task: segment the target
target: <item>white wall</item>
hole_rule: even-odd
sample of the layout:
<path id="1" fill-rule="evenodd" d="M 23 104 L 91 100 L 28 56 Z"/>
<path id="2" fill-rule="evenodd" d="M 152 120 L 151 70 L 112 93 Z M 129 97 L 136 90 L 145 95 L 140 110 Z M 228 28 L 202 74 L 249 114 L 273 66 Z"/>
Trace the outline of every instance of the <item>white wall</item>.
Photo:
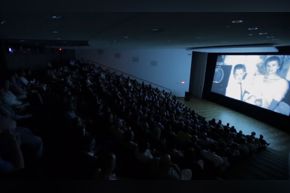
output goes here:
<path id="1" fill-rule="evenodd" d="M 183 97 L 185 92 L 188 91 L 189 85 L 190 76 L 191 56 L 191 51 L 187 51 L 184 49 L 162 49 L 164 48 L 156 49 L 133 49 L 127 48 L 129 49 L 115 49 L 117 50 L 107 49 L 103 50 L 99 49 L 80 49 L 76 50 L 76 58 L 81 59 L 81 58 L 101 63 L 120 70 L 133 75 L 140 78 L 160 85 L 164 87 L 168 88 L 177 96 Z M 180 83 L 185 80 L 184 84 Z"/>

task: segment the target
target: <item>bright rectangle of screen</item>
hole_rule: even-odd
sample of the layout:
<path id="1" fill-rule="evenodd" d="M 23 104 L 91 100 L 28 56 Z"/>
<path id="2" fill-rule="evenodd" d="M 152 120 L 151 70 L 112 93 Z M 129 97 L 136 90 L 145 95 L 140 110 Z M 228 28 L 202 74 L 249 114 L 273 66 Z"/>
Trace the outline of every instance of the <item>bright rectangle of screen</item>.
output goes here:
<path id="1" fill-rule="evenodd" d="M 217 59 L 215 71 L 211 91 L 233 99 L 241 101 L 263 108 L 288 116 L 290 115 L 290 91 L 289 87 L 290 75 L 290 55 L 219 55 Z"/>

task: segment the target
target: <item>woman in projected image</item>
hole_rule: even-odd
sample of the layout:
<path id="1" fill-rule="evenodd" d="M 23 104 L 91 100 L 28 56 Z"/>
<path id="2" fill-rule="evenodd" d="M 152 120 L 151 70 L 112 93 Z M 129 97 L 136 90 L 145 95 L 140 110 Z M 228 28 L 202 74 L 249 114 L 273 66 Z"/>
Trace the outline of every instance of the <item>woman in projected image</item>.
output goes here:
<path id="1" fill-rule="evenodd" d="M 251 89 L 246 92 L 244 97 L 244 101 L 270 110 L 284 114 L 289 115 L 289 107 L 286 103 L 282 102 L 288 90 L 289 84 L 288 86 L 288 81 L 281 77 L 278 73 L 282 66 L 282 62 L 278 56 L 272 56 L 267 58 L 263 65 L 266 73 L 262 76 L 257 76 L 254 81 Z"/>

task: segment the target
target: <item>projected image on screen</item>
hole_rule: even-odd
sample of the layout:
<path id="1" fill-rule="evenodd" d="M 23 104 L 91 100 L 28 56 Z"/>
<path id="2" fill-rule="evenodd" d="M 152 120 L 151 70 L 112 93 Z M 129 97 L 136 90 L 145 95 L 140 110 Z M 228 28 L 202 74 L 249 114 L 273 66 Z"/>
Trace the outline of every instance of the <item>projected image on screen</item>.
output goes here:
<path id="1" fill-rule="evenodd" d="M 219 55 L 217 61 L 211 91 L 238 100 L 288 116 L 290 115 L 290 91 L 289 87 L 290 73 L 290 55 Z"/>

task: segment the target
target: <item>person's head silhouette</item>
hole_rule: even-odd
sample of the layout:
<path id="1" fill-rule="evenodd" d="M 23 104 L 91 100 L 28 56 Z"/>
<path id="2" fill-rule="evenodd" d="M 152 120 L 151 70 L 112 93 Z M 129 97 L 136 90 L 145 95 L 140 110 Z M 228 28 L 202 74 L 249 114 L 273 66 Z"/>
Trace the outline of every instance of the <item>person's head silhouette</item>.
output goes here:
<path id="1" fill-rule="evenodd" d="M 237 82 L 240 82 L 245 79 L 246 75 L 246 68 L 244 64 L 238 64 L 234 66 L 233 73 L 234 77 Z"/>
<path id="2" fill-rule="evenodd" d="M 278 71 L 281 67 L 281 61 L 279 57 L 277 56 L 272 56 L 268 58 L 267 58 L 264 64 L 265 70 L 266 70 L 266 74 L 269 75 L 277 74 Z"/>

